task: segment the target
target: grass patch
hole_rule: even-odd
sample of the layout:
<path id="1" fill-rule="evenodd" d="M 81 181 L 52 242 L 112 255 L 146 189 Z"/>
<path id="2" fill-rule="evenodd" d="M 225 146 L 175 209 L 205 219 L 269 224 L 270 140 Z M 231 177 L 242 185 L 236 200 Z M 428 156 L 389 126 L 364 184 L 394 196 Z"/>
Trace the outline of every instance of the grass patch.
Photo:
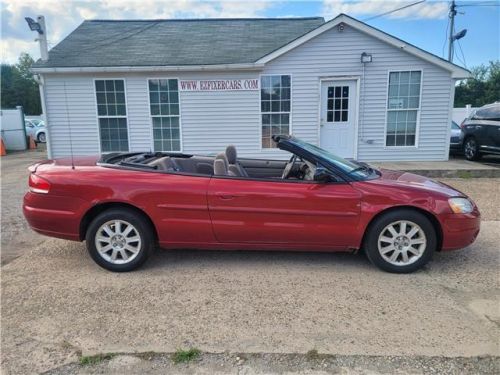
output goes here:
<path id="1" fill-rule="evenodd" d="M 472 178 L 472 175 L 470 171 L 464 170 L 458 170 L 457 173 L 458 178 L 467 179 L 468 179 Z"/>
<path id="2" fill-rule="evenodd" d="M 306 354 L 306 357 L 309 361 L 318 359 L 320 356 L 317 350 L 315 349 L 311 349 L 313 350 L 309 350 Z"/>
<path id="3" fill-rule="evenodd" d="M 112 358 L 117 355 L 113 353 L 108 353 L 104 354 L 99 354 L 91 356 L 81 356 L 79 359 L 79 364 L 83 366 L 91 365 L 95 365 L 103 361 L 112 359 Z"/>
<path id="4" fill-rule="evenodd" d="M 187 350 L 178 349 L 172 356 L 172 359 L 174 363 L 183 363 L 191 361 L 199 357 L 201 353 L 200 349 L 195 348 L 191 348 Z"/>

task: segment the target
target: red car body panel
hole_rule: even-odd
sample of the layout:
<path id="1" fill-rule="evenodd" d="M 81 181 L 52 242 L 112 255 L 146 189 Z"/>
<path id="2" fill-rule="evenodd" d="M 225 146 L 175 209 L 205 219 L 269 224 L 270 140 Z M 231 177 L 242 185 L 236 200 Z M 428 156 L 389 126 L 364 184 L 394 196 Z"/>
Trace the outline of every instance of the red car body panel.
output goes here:
<path id="1" fill-rule="evenodd" d="M 375 216 L 386 210 L 398 207 L 413 207 L 423 211 L 439 225 L 443 250 L 462 248 L 473 242 L 479 232 L 480 215 L 476 206 L 471 214 L 454 214 L 449 207 L 448 198 L 466 196 L 455 189 L 424 177 L 408 173 L 383 170 L 381 178 L 349 183 L 326 183 L 259 180 L 255 179 L 207 176 L 114 168 L 96 165 L 97 157 L 75 158 L 73 169 L 70 159 L 49 160 L 32 166 L 30 171 L 50 182 L 51 186 L 48 194 L 29 192 L 25 195 L 23 208 L 25 216 L 33 230 L 46 235 L 77 241 L 83 240 L 82 221 L 86 214 L 97 205 L 112 203 L 128 204 L 142 210 L 151 220 L 155 228 L 160 246 L 166 248 L 233 249 L 269 249 L 343 251 L 359 249 L 366 229 Z"/>

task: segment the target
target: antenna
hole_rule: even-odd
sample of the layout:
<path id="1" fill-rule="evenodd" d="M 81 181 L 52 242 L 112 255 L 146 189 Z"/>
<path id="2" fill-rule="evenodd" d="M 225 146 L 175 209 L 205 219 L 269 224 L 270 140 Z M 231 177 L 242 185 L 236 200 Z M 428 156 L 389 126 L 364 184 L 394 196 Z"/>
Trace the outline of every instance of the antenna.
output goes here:
<path id="1" fill-rule="evenodd" d="M 63 81 L 64 93 L 65 99 L 65 103 L 66 115 L 68 124 L 69 136 L 70 149 L 71 159 L 71 163 L 72 169 L 75 169 L 73 151 L 72 144 L 71 125 L 71 124 L 68 107 L 68 101 L 66 85 L 66 81 Z"/>

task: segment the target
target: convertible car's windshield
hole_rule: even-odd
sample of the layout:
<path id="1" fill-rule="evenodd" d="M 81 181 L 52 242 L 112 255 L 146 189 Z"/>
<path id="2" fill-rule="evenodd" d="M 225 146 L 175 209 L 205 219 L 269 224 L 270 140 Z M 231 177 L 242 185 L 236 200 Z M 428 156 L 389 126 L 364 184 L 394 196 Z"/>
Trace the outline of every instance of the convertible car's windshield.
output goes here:
<path id="1" fill-rule="evenodd" d="M 326 160 L 341 170 L 345 173 L 357 177 L 365 177 L 371 173 L 371 169 L 363 164 L 358 163 L 344 159 L 328 151 L 309 143 L 308 143 L 296 138 L 293 138 L 289 140 L 305 150 L 318 157 Z"/>

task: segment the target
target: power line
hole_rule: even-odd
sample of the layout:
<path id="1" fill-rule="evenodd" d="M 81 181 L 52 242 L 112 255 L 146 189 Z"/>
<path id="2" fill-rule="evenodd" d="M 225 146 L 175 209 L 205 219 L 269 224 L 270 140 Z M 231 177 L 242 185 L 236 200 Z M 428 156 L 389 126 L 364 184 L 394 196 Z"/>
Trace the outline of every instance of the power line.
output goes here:
<path id="1" fill-rule="evenodd" d="M 445 37 L 442 48 L 442 53 L 441 55 L 444 59 L 445 54 L 445 50 L 446 44 L 448 40 L 448 31 L 450 24 L 450 20 L 448 17 L 448 20 L 445 33 Z"/>
<path id="2" fill-rule="evenodd" d="M 465 56 L 463 51 L 462 48 L 460 40 L 458 40 L 458 44 L 460 51 L 462 55 L 464 67 L 467 68 L 467 65 Z M 457 56 L 458 58 L 458 53 Z"/>
<path id="3" fill-rule="evenodd" d="M 377 15 L 367 18 L 363 20 L 364 22 L 372 20 L 376 18 L 384 16 L 413 6 L 424 2 L 427 0 L 421 0 L 414 3 L 409 4 L 399 8 Z"/>

